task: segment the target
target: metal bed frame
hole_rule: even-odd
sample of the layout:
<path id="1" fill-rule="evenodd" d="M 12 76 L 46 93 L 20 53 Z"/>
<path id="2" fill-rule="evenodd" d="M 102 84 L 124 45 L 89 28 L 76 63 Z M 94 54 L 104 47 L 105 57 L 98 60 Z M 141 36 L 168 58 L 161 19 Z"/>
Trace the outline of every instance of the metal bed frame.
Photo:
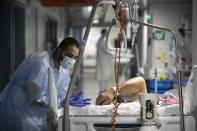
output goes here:
<path id="1" fill-rule="evenodd" d="M 93 21 L 93 20 L 96 10 L 97 7 L 103 4 L 116 6 L 115 5 L 119 4 L 120 1 L 118 0 L 98 0 L 94 6 L 93 7 L 91 12 L 86 30 L 82 41 L 81 42 L 81 49 L 79 53 L 79 56 L 75 65 L 69 86 L 66 94 L 65 101 L 63 117 L 62 124 L 62 130 L 65 131 L 70 131 L 70 119 L 72 120 L 74 118 L 70 118 L 69 114 L 69 95 L 71 94 L 74 82 L 75 82 L 78 71 L 79 68 L 81 63 L 83 54 L 86 44 L 88 37 Z M 178 48 L 177 39 L 175 33 L 170 29 L 155 25 L 134 20 L 130 15 L 129 21 L 143 26 L 147 26 L 153 28 L 155 28 L 166 31 L 172 34 L 173 38 L 174 38 L 176 51 L 175 50 L 176 58 L 176 64 L 177 73 L 178 87 L 179 99 L 180 111 L 180 129 L 181 131 L 185 131 L 184 117 L 183 108 L 183 100 L 181 83 L 181 79 L 180 66 L 179 59 Z"/>

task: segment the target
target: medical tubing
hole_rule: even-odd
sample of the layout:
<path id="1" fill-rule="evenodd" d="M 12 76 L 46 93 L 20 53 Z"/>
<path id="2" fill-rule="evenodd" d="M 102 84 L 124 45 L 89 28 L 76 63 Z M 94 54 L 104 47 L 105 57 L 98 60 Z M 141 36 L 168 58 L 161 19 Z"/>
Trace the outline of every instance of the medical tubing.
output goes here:
<path id="1" fill-rule="evenodd" d="M 114 19 L 112 19 L 112 22 L 107 32 L 106 37 L 105 43 L 105 47 L 107 50 L 111 50 L 109 49 L 109 45 L 107 44 L 108 42 L 109 34 L 114 24 L 115 26 L 116 24 L 116 20 Z"/>
<path id="2" fill-rule="evenodd" d="M 105 45 L 106 49 L 110 51 L 111 49 L 113 52 L 113 49 L 109 47 L 108 41 L 110 32 L 111 32 L 112 27 L 118 25 L 116 24 L 120 24 L 116 22 L 118 22 L 118 20 L 114 18 L 114 20 L 113 18 L 110 26 L 107 32 L 106 36 Z M 124 29 L 122 33 L 123 34 L 124 44 L 124 49 L 128 48 L 127 47 L 127 40 L 126 35 Z"/>
<path id="3" fill-rule="evenodd" d="M 126 7 L 126 3 L 124 2 L 125 3 L 121 2 L 119 1 L 121 0 L 115 0 L 116 2 L 115 15 L 115 17 L 118 21 L 119 19 L 119 13 L 118 15 L 121 5 L 122 3 L 122 5 L 125 4 L 125 9 Z"/>
<path id="4" fill-rule="evenodd" d="M 70 131 L 69 112 L 69 97 L 71 93 L 74 82 L 76 80 L 76 76 L 78 72 L 82 59 L 85 46 L 87 41 L 91 26 L 92 26 L 93 20 L 96 10 L 97 7 L 101 4 L 106 4 L 115 5 L 116 3 L 115 1 L 111 0 L 98 0 L 100 1 L 96 1 L 96 3 L 93 8 L 90 15 L 88 22 L 87 28 L 86 28 L 84 36 L 82 42 L 81 47 L 78 58 L 74 67 L 73 73 L 71 77 L 71 82 L 70 80 L 69 86 L 67 91 L 66 96 L 64 100 L 64 110 L 62 122 L 62 131 Z"/>
<path id="5" fill-rule="evenodd" d="M 131 45 L 131 49 L 130 53 L 132 54 L 135 42 L 136 34 L 137 33 L 133 33 L 132 38 Z M 122 73 L 122 74 L 123 76 L 128 66 L 129 62 L 125 65 L 123 72 Z"/>
<path id="6" fill-rule="evenodd" d="M 139 24 L 137 24 L 133 22 L 132 25 L 133 30 L 131 31 L 133 32 L 131 42 L 131 54 L 132 54 L 135 42 L 136 37 L 138 30 Z M 135 18 L 135 20 L 138 20 L 138 10 L 139 6 L 137 5 L 137 1 L 135 0 L 133 8 L 133 18 Z M 125 72 L 129 63 L 129 61 L 125 66 L 123 71 L 122 74 L 123 76 Z M 129 5 L 128 3 L 129 7 L 131 7 L 130 2 L 129 0 Z M 131 13 L 130 10 L 129 13 Z"/>
<path id="7" fill-rule="evenodd" d="M 107 44 L 109 36 L 109 34 L 113 26 L 114 26 L 118 23 L 116 22 L 120 22 L 118 20 L 114 19 L 112 19 L 112 23 L 111 23 L 110 27 L 107 32 L 105 44 L 106 49 L 110 50 L 109 45 L 110 44 Z M 123 32 L 118 35 L 121 35 L 124 39 L 124 47 L 122 47 L 126 49 L 127 47 L 127 42 L 126 35 L 124 30 L 121 31 Z M 121 74 L 123 75 L 125 73 L 128 63 L 125 65 L 125 67 L 122 73 Z M 121 55 L 122 44 L 121 46 L 119 55 Z M 118 40 L 119 45 L 120 44 L 120 40 Z"/>
<path id="8" fill-rule="evenodd" d="M 134 47 L 136 35 L 138 31 L 139 24 L 136 24 L 134 21 L 132 24 L 133 31 L 132 29 L 132 33 L 133 32 L 131 44 L 131 52 L 133 49 L 133 45 Z M 131 18 L 135 18 L 133 19 L 138 20 L 138 10 L 139 6 L 137 5 L 137 1 L 135 0 L 133 8 L 133 17 Z M 129 1 L 129 3 L 129 9 L 130 9 L 131 6 Z M 131 16 L 131 14 L 130 10 L 129 11 L 129 15 Z"/>
<path id="9" fill-rule="evenodd" d="M 158 75 L 157 68 L 156 66 L 154 70 L 155 80 L 154 84 L 155 86 L 155 94 L 159 93 L 158 92 Z"/>
<path id="10" fill-rule="evenodd" d="M 132 54 L 135 41 L 136 35 L 136 34 L 135 32 L 132 36 L 131 46 L 131 50 L 130 53 Z M 128 61 L 126 65 L 125 65 L 121 74 L 124 75 L 125 72 L 128 66 L 129 62 Z"/>
<path id="11" fill-rule="evenodd" d="M 177 73 L 178 85 L 179 100 L 180 112 L 180 131 L 185 131 L 184 117 L 183 106 L 183 98 L 182 91 L 181 80 L 180 65 L 179 60 L 178 47 L 177 38 L 174 32 L 171 30 L 170 29 L 155 25 L 147 23 L 140 22 L 135 20 L 130 16 L 130 21 L 137 23 L 144 26 L 148 26 L 154 28 L 160 29 L 171 33 L 175 41 L 175 45 L 176 63 L 177 63 L 176 66 Z"/>
<path id="12" fill-rule="evenodd" d="M 155 59 L 156 58 L 155 55 L 156 49 L 155 51 L 156 47 L 155 49 L 155 43 L 153 46 L 153 57 L 154 55 L 153 59 L 154 58 L 153 62 L 154 68 L 154 74 L 155 80 L 154 78 L 155 81 L 154 82 L 155 88 L 154 93 L 157 94 L 158 92 L 158 74 L 157 67 L 157 63 Z"/>
<path id="13" fill-rule="evenodd" d="M 122 101 L 122 97 L 119 97 L 121 99 L 118 99 L 119 91 L 120 91 L 119 88 L 119 80 L 120 76 L 119 78 L 120 70 L 120 57 L 122 44 L 121 42 L 124 29 L 125 21 L 126 11 L 125 9 L 127 8 L 125 8 L 122 9 L 121 7 L 120 12 L 118 12 L 120 24 L 120 29 L 118 37 L 118 41 L 117 44 L 118 48 L 116 48 L 115 53 L 115 59 L 114 63 L 115 77 L 116 86 L 115 95 L 113 101 L 112 101 L 114 105 L 112 116 L 112 131 L 115 131 L 116 119 L 118 108 Z M 117 58 L 118 56 L 118 62 L 116 62 Z"/>

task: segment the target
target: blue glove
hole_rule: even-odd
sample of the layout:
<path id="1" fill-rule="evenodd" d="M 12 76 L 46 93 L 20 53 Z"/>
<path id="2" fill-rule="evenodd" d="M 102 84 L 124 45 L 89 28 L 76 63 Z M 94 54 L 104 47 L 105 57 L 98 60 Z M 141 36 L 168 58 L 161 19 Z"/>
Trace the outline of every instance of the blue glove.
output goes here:
<path id="1" fill-rule="evenodd" d="M 81 97 L 83 93 L 82 91 L 76 94 L 77 95 L 71 96 L 69 98 L 70 102 L 68 103 L 72 106 L 79 107 L 83 107 L 90 104 L 91 99 L 87 98 L 88 99 L 82 99 Z"/>

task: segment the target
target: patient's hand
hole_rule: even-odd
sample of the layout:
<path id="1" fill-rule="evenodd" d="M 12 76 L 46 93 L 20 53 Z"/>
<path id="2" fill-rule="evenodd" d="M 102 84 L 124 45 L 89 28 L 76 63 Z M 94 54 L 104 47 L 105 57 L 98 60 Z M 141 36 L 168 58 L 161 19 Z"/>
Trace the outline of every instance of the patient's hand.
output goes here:
<path id="1" fill-rule="evenodd" d="M 110 89 L 106 90 L 100 93 L 96 100 L 96 105 L 108 105 L 112 103 L 114 97 L 115 91 L 113 89 Z"/>

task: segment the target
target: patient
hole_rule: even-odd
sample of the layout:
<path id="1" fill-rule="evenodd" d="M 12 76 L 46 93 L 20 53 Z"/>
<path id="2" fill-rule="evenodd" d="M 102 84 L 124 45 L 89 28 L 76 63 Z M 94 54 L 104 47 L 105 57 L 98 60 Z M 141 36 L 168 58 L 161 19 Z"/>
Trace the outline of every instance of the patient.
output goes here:
<path id="1" fill-rule="evenodd" d="M 127 93 L 131 94 L 131 100 L 134 101 L 138 100 L 138 94 L 141 93 L 147 93 L 146 83 L 144 79 L 142 78 L 144 77 L 136 77 L 131 79 L 130 79 L 121 83 L 120 82 L 119 89 L 119 93 L 122 94 Z M 110 88 L 100 93 L 96 100 L 96 105 L 107 105 L 112 103 L 115 93 L 116 88 L 114 87 L 112 88 Z"/>

